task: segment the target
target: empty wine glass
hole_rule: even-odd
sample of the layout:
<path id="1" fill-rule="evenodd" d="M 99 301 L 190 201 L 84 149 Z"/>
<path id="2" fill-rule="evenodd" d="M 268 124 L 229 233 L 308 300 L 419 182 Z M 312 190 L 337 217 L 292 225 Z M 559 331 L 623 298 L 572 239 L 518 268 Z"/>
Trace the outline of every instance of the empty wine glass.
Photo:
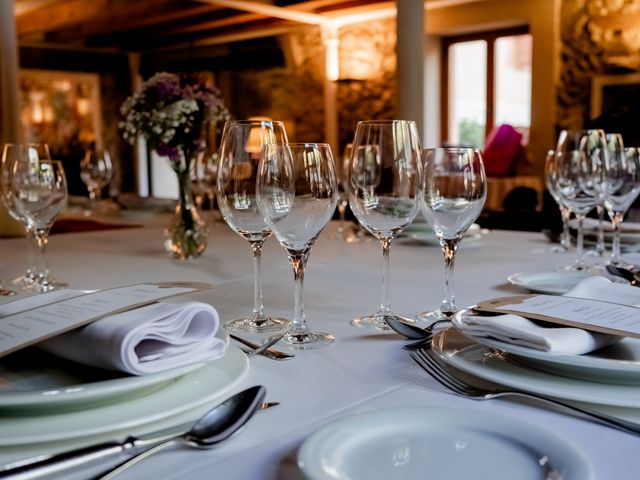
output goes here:
<path id="1" fill-rule="evenodd" d="M 420 318 L 433 321 L 450 319 L 457 311 L 454 294 L 453 281 L 454 261 L 458 246 L 465 233 L 481 213 L 487 194 L 487 182 L 480 150 L 469 148 L 437 148 L 423 150 L 423 165 L 421 210 L 426 220 L 433 229 L 441 244 L 444 255 L 445 274 L 444 297 L 438 310 L 422 313 Z"/>
<path id="2" fill-rule="evenodd" d="M 7 208 L 15 208 L 26 221 L 27 228 L 34 231 L 38 246 L 39 254 L 39 265 L 38 272 L 35 282 L 38 291 L 47 291 L 67 285 L 54 280 L 49 271 L 46 260 L 46 249 L 50 228 L 64 207 L 67 199 L 67 186 L 63 167 L 61 162 L 48 160 L 39 158 L 37 153 L 27 145 L 18 150 L 18 154 L 8 155 L 3 164 L 2 176 Z"/>
<path id="3" fill-rule="evenodd" d="M 565 268 L 569 270 L 586 270 L 590 269 L 586 264 L 584 256 L 584 230 L 583 226 L 585 217 L 598 203 L 600 196 L 602 178 L 599 172 L 605 164 L 606 150 L 606 140 L 603 130 L 595 130 L 571 131 L 562 131 L 559 137 L 555 163 L 558 170 L 558 191 L 562 198 L 564 203 L 574 214 L 578 222 L 577 251 L 577 258 L 573 265 Z"/>
<path id="4" fill-rule="evenodd" d="M 381 242 L 383 255 L 382 270 L 382 300 L 379 310 L 375 313 L 354 318 L 351 323 L 355 326 L 389 330 L 386 319 L 390 318 L 411 323 L 416 321 L 392 312 L 389 300 L 389 254 L 391 241 L 413 221 L 419 209 L 419 188 L 421 167 L 419 139 L 415 123 L 411 121 L 397 120 L 386 121 L 362 121 L 358 123 L 353 142 L 353 151 L 349 173 L 349 204 L 358 221 L 362 225 Z"/>
<path id="5" fill-rule="evenodd" d="M 621 258 L 620 239 L 620 226 L 627 211 L 640 193 L 640 156 L 637 148 L 624 148 L 620 151 L 610 151 L 605 166 L 605 172 L 603 192 L 604 202 L 612 222 L 613 232 L 613 240 L 611 257 L 609 263 L 618 266 L 624 266 Z"/>
<path id="6" fill-rule="evenodd" d="M 553 248 L 551 251 L 555 253 L 560 253 L 569 252 L 571 245 L 569 223 L 571 212 L 564 204 L 558 188 L 557 182 L 558 172 L 555 164 L 556 154 L 555 150 L 548 150 L 545 162 L 545 185 L 550 194 L 557 204 L 560 211 L 562 222 L 562 231 L 560 239 L 560 245 Z"/>
<path id="7" fill-rule="evenodd" d="M 95 210 L 98 200 L 100 200 L 103 188 L 111 181 L 113 170 L 111 159 L 108 151 L 102 149 L 94 148 L 86 151 L 83 159 L 80 164 L 80 177 L 87 187 L 89 192 L 90 204 L 89 210 L 85 211 L 85 215 L 89 215 Z"/>
<path id="8" fill-rule="evenodd" d="M 36 280 L 38 275 L 38 265 L 36 260 L 36 256 L 38 249 L 37 241 L 34 230 L 28 227 L 28 221 L 13 203 L 11 195 L 4 195 L 10 191 L 6 184 L 3 188 L 3 200 L 9 214 L 16 220 L 25 225 L 27 245 L 27 267 L 25 273 L 13 279 L 12 284 L 23 290 L 37 290 Z M 31 157 L 35 157 L 45 160 L 51 160 L 49 148 L 46 143 L 29 143 L 27 144 L 6 144 L 3 149 L 2 165 L 4 165 L 8 159 L 21 155 L 26 156 L 29 150 Z"/>
<path id="9" fill-rule="evenodd" d="M 352 151 L 352 144 L 350 143 L 345 146 L 343 154 L 342 161 L 337 162 L 336 168 L 338 179 L 339 194 L 337 207 L 339 215 L 339 224 L 334 238 L 349 242 L 355 241 L 351 238 L 358 238 L 354 235 L 348 236 L 345 224 L 345 217 L 348 204 L 347 184 L 348 182 L 348 166 Z"/>
<path id="10" fill-rule="evenodd" d="M 227 224 L 238 234 L 250 242 L 253 254 L 254 276 L 254 297 L 253 312 L 248 316 L 232 320 L 224 324 L 225 329 L 258 333 L 262 333 L 287 330 L 291 321 L 266 315 L 262 303 L 261 269 L 260 261 L 263 243 L 271 235 L 271 231 L 258 207 L 256 200 L 256 184 L 262 146 L 271 143 L 287 143 L 287 137 L 284 124 L 278 121 L 257 120 L 227 121 L 223 130 L 217 173 L 217 199 L 220 211 Z"/>
<path id="11" fill-rule="evenodd" d="M 264 145 L 257 186 L 257 197 L 260 210 L 278 240 L 285 250 L 293 268 L 295 287 L 295 307 L 293 321 L 290 329 L 283 338 L 284 342 L 297 349 L 311 349 L 326 346 L 334 340 L 333 336 L 327 333 L 310 330 L 306 322 L 303 305 L 303 292 L 304 272 L 312 246 L 322 230 L 330 220 L 336 207 L 338 196 L 338 188 L 334 162 L 329 145 L 320 143 L 306 143 L 304 144 L 270 144 Z"/>

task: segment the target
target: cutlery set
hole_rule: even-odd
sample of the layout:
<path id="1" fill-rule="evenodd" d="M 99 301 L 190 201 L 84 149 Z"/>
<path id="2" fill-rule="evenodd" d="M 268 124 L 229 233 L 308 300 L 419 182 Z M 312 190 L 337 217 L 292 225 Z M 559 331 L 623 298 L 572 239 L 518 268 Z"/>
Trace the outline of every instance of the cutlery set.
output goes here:
<path id="1" fill-rule="evenodd" d="M 485 381 L 482 387 L 463 379 L 459 372 L 441 360 L 431 347 L 434 336 L 433 330 L 436 325 L 447 321 L 434 322 L 425 328 L 391 319 L 387 321 L 393 330 L 409 339 L 418 341 L 404 345 L 403 349 L 408 350 L 411 357 L 416 363 L 440 384 L 450 391 L 460 396 L 477 400 L 485 400 L 507 396 L 514 396 L 532 399 L 546 403 L 581 418 L 628 433 L 635 435 L 640 435 L 640 425 L 613 416 L 583 408 L 543 395 L 519 389 L 496 386 L 488 387 Z M 508 361 L 517 364 L 516 360 L 505 354 Z"/>
<path id="2" fill-rule="evenodd" d="M 43 458 L 39 457 L 20 461 L 4 466 L 0 471 L 0 479 L 9 480 L 23 480 L 34 479 L 58 473 L 96 461 L 127 452 L 138 452 L 97 479 L 104 480 L 113 478 L 127 468 L 157 452 L 170 446 L 180 443 L 193 447 L 206 449 L 214 447 L 237 433 L 257 411 L 277 405 L 277 403 L 263 403 L 267 390 L 262 386 L 255 386 L 238 393 L 212 408 L 193 424 L 189 430 L 180 432 L 160 432 L 140 438 L 130 437 L 122 442 L 108 442 Z"/>
<path id="3" fill-rule="evenodd" d="M 640 435 L 640 425 L 617 418 L 585 409 L 545 396 L 521 390 L 507 389 L 500 387 L 490 388 L 473 385 L 463 380 L 449 369 L 443 365 L 431 348 L 427 347 L 410 352 L 411 358 L 437 381 L 446 388 L 454 393 L 463 397 L 479 400 L 485 400 L 507 396 L 516 396 L 533 399 L 558 407 L 582 418 L 635 435 Z"/>

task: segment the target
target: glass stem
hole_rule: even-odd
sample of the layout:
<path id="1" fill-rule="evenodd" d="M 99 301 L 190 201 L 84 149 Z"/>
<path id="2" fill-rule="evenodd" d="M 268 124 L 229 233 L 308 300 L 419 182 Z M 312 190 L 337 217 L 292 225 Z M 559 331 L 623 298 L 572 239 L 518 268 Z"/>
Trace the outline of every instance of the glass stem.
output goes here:
<path id="1" fill-rule="evenodd" d="M 263 241 L 264 240 L 250 241 L 253 255 L 254 281 L 254 293 L 253 318 L 256 319 L 260 319 L 264 318 L 263 305 L 262 284 L 261 279 L 261 256 Z"/>
<path id="2" fill-rule="evenodd" d="M 599 256 L 603 255 L 605 251 L 604 228 L 604 210 L 605 212 L 604 206 L 600 202 L 596 207 L 598 218 L 598 224 L 597 243 L 595 249 Z"/>
<path id="3" fill-rule="evenodd" d="M 585 214 L 576 214 L 576 218 L 578 221 L 578 226 L 577 239 L 576 250 L 577 258 L 575 263 L 575 267 L 579 270 L 584 269 L 584 231 L 583 226 Z"/>
<path id="4" fill-rule="evenodd" d="M 337 205 L 339 216 L 339 225 L 337 231 L 337 233 L 342 234 L 344 233 L 345 211 L 346 211 L 346 202 L 342 199 L 341 198 L 338 202 L 338 207 Z"/>
<path id="5" fill-rule="evenodd" d="M 38 276 L 38 265 L 36 261 L 36 253 L 39 247 L 38 242 L 34 228 L 26 228 L 27 250 L 27 267 L 25 277 L 32 280 Z"/>
<path id="6" fill-rule="evenodd" d="M 379 313 L 390 313 L 389 286 L 389 259 L 391 239 L 389 238 L 385 238 L 381 240 L 383 257 L 382 255 L 382 299 Z"/>
<path id="7" fill-rule="evenodd" d="M 621 262 L 621 256 L 620 233 L 620 225 L 623 219 L 622 213 L 617 212 L 613 214 L 611 219 L 612 221 L 613 236 L 612 251 L 610 261 L 611 264 L 615 265 L 619 265 Z"/>
<path id="8" fill-rule="evenodd" d="M 444 297 L 442 301 L 440 309 L 443 314 L 453 314 L 456 310 L 453 285 L 454 262 L 458 244 L 458 239 L 441 239 L 441 244 L 443 249 L 444 257 L 445 284 L 444 289 Z"/>
<path id="9" fill-rule="evenodd" d="M 303 297 L 304 277 L 304 270 L 308 258 L 309 248 L 302 251 L 298 251 L 288 250 L 289 258 L 293 269 L 294 279 L 294 297 L 295 301 L 293 322 L 290 331 L 290 335 L 302 335 L 308 333 L 304 311 Z"/>
<path id="10" fill-rule="evenodd" d="M 570 215 L 571 213 L 569 209 L 565 207 L 561 207 L 560 212 L 561 212 L 562 224 L 561 245 L 567 252 L 571 246 L 570 232 L 569 225 Z"/>
<path id="11" fill-rule="evenodd" d="M 49 228 L 45 228 L 41 229 L 35 229 L 34 233 L 38 248 L 38 265 L 36 273 L 37 278 L 41 284 L 47 284 L 49 277 L 49 271 L 46 259 L 46 249 L 48 242 L 48 238 Z"/>

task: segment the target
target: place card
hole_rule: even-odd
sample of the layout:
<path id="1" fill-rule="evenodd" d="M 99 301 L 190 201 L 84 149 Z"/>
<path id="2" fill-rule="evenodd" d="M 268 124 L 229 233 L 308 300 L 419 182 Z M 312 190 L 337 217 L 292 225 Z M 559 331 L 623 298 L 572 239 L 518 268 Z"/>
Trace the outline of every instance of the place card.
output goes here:
<path id="1" fill-rule="evenodd" d="M 482 312 L 519 315 L 533 320 L 537 320 L 580 328 L 586 330 L 610 334 L 640 338 L 640 308 L 632 306 L 602 301 L 564 296 L 546 295 L 525 295 L 521 296 L 504 297 L 480 302 L 472 310 Z"/>
<path id="2" fill-rule="evenodd" d="M 57 301 L 0 318 L 0 357 L 64 332 L 77 328 L 104 317 L 153 303 L 159 300 L 211 288 L 209 284 L 190 282 L 158 282 L 125 286 L 89 293 Z"/>

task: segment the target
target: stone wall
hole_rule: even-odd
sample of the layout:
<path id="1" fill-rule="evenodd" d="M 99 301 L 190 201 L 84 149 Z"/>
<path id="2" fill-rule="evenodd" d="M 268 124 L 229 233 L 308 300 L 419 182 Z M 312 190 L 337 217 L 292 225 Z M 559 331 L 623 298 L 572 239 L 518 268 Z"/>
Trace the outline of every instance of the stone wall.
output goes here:
<path id="1" fill-rule="evenodd" d="M 558 114 L 557 123 L 558 128 L 581 128 L 588 123 L 590 115 L 591 83 L 594 75 L 640 72 L 640 0 L 563 0 L 561 11 L 561 73 L 557 93 Z"/>
<path id="2" fill-rule="evenodd" d="M 341 79 L 338 88 L 339 142 L 341 149 L 352 140 L 358 120 L 394 118 L 396 105 L 396 90 L 395 86 L 396 58 L 395 52 L 396 40 L 395 18 L 390 18 L 379 21 L 348 25 L 340 29 L 340 61 Z"/>
<path id="3" fill-rule="evenodd" d="M 280 39 L 286 56 L 286 67 L 230 72 L 224 94 L 228 96 L 230 109 L 234 117 L 241 118 L 258 115 L 286 121 L 290 139 L 300 141 L 324 141 L 324 50 L 320 29 L 316 27 L 307 27 Z M 385 20 L 345 26 L 339 30 L 340 46 L 340 78 L 337 89 L 338 135 L 340 151 L 353 139 L 357 121 L 365 119 L 380 119 L 393 118 L 395 107 L 395 49 L 396 39 L 394 18 Z"/>

